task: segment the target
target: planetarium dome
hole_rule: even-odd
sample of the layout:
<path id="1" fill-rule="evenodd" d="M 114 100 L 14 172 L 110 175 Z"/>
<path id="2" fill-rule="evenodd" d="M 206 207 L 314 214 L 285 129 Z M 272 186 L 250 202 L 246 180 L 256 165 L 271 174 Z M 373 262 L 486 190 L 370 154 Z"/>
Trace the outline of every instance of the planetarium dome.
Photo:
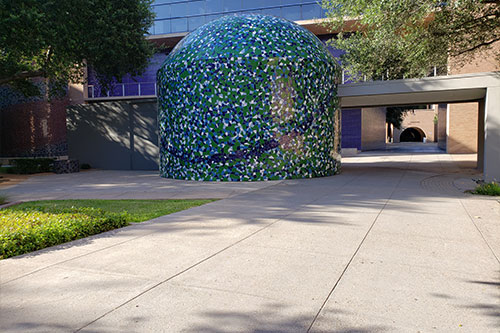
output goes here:
<path id="1" fill-rule="evenodd" d="M 272 16 L 250 14 L 224 17 L 206 24 L 188 35 L 172 50 L 157 73 L 160 146 L 160 172 L 162 177 L 196 180 L 224 180 L 239 181 L 315 177 L 332 175 L 340 171 L 340 113 L 337 96 L 338 65 L 323 44 L 313 34 L 292 22 Z"/>

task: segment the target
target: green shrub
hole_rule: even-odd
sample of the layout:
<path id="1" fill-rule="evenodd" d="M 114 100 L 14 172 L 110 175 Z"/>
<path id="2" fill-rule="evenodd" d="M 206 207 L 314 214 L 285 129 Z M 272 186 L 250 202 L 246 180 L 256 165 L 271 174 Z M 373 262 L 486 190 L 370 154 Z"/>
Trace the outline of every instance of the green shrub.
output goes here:
<path id="1" fill-rule="evenodd" d="M 14 166 L 14 173 L 19 174 L 31 174 L 45 172 L 52 172 L 52 165 L 55 159 L 47 158 L 37 158 L 31 159 L 27 159 L 15 159 L 11 161 Z"/>
<path id="2" fill-rule="evenodd" d="M 475 189 L 472 193 L 475 194 L 485 195 L 494 196 L 500 196 L 500 186 L 499 184 L 495 182 L 490 182 L 492 183 L 485 183 L 478 186 Z"/>
<path id="3" fill-rule="evenodd" d="M 15 172 L 15 168 L 11 166 L 1 166 L 0 169 L 0 173 L 10 174 L 14 174 Z"/>
<path id="4" fill-rule="evenodd" d="M 5 209 L 0 211 L 0 259 L 18 255 L 41 249 L 118 228 L 128 225 L 128 213 L 112 213 L 99 209 L 84 207 L 74 208 L 67 208 L 56 211 L 46 212 L 42 209 L 38 210 L 29 209 L 25 210 Z"/>
<path id="5" fill-rule="evenodd" d="M 80 165 L 80 169 L 85 170 L 91 169 L 91 165 L 86 163 L 84 163 Z"/>

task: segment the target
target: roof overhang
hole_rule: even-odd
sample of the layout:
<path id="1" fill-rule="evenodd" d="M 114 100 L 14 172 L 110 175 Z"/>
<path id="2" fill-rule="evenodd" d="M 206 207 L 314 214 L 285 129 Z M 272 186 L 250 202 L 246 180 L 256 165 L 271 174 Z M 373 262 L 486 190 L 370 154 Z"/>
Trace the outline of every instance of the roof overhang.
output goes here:
<path id="1" fill-rule="evenodd" d="M 342 108 L 348 108 L 369 107 L 399 105 L 424 104 L 445 103 L 478 101 L 485 97 L 487 88 L 492 87 L 500 87 L 500 72 L 488 72 L 482 73 L 444 76 L 416 79 L 365 82 L 339 85 L 339 94 Z"/>

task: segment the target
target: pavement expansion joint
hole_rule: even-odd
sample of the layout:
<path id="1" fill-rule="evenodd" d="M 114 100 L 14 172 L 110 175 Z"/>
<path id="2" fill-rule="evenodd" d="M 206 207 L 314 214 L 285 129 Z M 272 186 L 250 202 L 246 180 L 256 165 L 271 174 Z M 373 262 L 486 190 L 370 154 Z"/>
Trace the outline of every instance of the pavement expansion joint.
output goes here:
<path id="1" fill-rule="evenodd" d="M 287 214 L 283 217 L 280 217 L 263 227 L 255 231 L 233 243 L 214 253 L 188 267 L 173 275 L 147 288 L 133 297 L 110 310 L 76 330 L 74 332 L 79 332 L 89 326 L 124 306 L 130 303 L 149 292 L 164 284 L 185 273 L 218 255 L 235 246 L 241 243 L 264 230 L 281 221 L 285 218 L 293 214 L 299 210 L 305 205 L 309 205 L 321 199 L 324 194 L 323 194 L 310 201 L 300 205 Z M 342 188 L 346 186 L 355 180 L 363 176 L 365 173 L 351 179 L 339 187 Z"/>
<path id="2" fill-rule="evenodd" d="M 311 331 L 315 323 L 319 317 L 324 308 L 347 271 L 352 263 L 359 252 L 361 248 L 374 226 L 380 216 L 392 198 L 397 188 L 398 188 L 405 176 L 411 163 L 411 159 L 412 155 L 409 160 L 406 167 L 405 171 L 401 175 L 397 183 L 392 190 L 389 196 L 373 221 L 351 257 L 331 289 L 314 317 L 307 330 L 308 333 Z"/>
<path id="3" fill-rule="evenodd" d="M 474 218 L 471 215 L 465 206 L 462 200 L 459 200 L 469 219 L 474 226 L 477 231 L 478 232 L 485 243 L 498 263 L 500 264 L 500 259 L 496 254 L 492 247 L 489 243 L 484 235 L 480 229 L 475 222 Z"/>

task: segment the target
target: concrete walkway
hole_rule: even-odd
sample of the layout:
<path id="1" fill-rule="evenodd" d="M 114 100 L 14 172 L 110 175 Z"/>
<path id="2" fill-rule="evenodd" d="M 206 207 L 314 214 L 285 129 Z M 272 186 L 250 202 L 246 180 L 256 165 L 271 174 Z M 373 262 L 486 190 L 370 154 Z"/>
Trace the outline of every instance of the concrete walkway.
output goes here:
<path id="1" fill-rule="evenodd" d="M 46 174 L 32 177 L 20 184 L 2 190 L 11 201 L 49 200 L 70 199 L 89 199 L 93 198 L 110 199 L 164 199 L 195 198 L 199 199 L 208 198 L 221 199 L 267 187 L 273 185 L 273 182 L 210 182 L 188 181 L 160 178 L 157 171 L 121 171 L 99 170 L 90 170 L 72 174 Z"/>
<path id="2" fill-rule="evenodd" d="M 23 256 L 0 261 L 0 331 L 17 332 L 180 332 L 454 332 L 498 332 L 500 325 L 500 204 L 498 199 L 478 197 L 462 194 L 460 186 L 467 186 L 475 174 L 468 159 L 457 161 L 449 155 L 387 155 L 373 153 L 346 159 L 342 175 L 326 178 L 259 183 L 257 187 L 234 193 L 230 183 L 215 183 L 217 191 L 229 191 L 226 199 L 143 223 Z M 51 181 L 44 180 L 45 192 L 52 193 Z M 25 197 L 38 198 L 41 191 L 35 191 Z M 107 185 L 118 181 L 114 178 L 104 178 Z M 134 191 L 127 187 L 123 192 L 131 196 Z M 105 188 L 119 192 L 119 185 Z M 42 180 L 34 177 L 26 186 Z M 190 187 L 182 183 L 179 190 Z"/>

